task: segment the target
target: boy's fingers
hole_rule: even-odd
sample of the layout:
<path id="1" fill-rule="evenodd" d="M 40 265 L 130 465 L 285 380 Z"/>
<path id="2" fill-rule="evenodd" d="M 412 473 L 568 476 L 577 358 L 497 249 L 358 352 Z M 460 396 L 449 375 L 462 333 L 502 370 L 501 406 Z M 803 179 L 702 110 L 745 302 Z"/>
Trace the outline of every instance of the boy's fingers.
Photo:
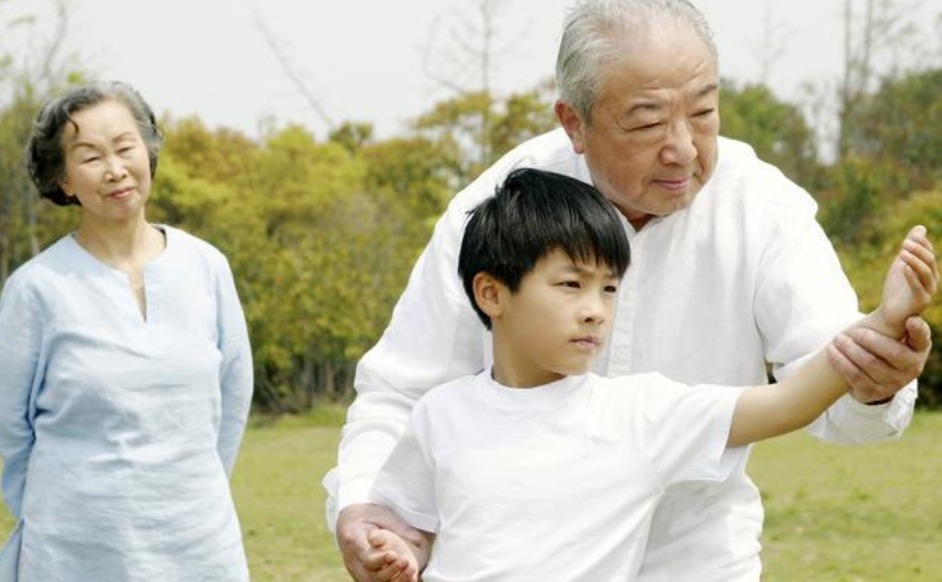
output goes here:
<path id="1" fill-rule="evenodd" d="M 906 266 L 904 273 L 915 293 L 923 292 L 920 295 L 930 296 L 935 293 L 937 286 L 937 281 L 930 269 L 925 263 L 907 255 L 905 251 L 900 255 Z"/>

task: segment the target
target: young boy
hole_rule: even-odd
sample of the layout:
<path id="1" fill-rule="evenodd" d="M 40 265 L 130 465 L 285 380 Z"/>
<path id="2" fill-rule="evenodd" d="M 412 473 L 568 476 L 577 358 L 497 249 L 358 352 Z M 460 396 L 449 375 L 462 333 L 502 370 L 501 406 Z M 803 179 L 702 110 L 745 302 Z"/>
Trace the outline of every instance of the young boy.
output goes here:
<path id="1" fill-rule="evenodd" d="M 796 430 L 811 422 L 848 389 L 822 350 L 778 385 L 705 390 L 681 385 L 655 373 L 606 379 L 587 372 L 604 349 L 616 305 L 619 283 L 629 263 L 629 247 L 618 213 L 594 188 L 573 178 L 527 168 L 510 174 L 497 193 L 474 210 L 465 230 L 458 269 L 475 310 L 493 334 L 493 369 L 440 386 L 418 402 L 407 430 L 382 469 L 372 493 L 374 502 L 391 506 L 415 528 L 430 533 L 419 547 L 379 528 L 370 534 L 375 580 L 416 580 L 423 566 L 422 580 L 498 580 L 621 581 L 635 579 L 645 547 L 650 518 L 665 487 L 679 482 L 721 480 L 750 443 Z M 914 228 L 887 274 L 881 306 L 857 324 L 900 337 L 907 317 L 924 311 L 938 285 L 931 248 L 921 227 Z"/>

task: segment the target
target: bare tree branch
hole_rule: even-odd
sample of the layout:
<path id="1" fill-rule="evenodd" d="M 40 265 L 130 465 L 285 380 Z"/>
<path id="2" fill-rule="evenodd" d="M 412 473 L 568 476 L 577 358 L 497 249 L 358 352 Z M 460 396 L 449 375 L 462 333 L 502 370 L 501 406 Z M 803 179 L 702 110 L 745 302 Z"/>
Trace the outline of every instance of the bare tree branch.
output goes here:
<path id="1" fill-rule="evenodd" d="M 308 104 L 325 124 L 330 132 L 335 131 L 335 124 L 331 118 L 294 68 L 259 14 L 256 12 L 256 26 L 262 34 L 283 71 Z"/>

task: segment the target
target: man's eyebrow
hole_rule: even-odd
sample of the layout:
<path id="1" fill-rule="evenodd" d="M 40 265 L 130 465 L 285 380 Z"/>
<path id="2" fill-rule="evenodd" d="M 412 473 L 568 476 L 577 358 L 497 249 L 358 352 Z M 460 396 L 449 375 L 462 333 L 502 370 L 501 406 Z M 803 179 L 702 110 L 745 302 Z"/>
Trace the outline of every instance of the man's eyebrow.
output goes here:
<path id="1" fill-rule="evenodd" d="M 719 88 L 719 83 L 709 83 L 694 94 L 695 98 L 700 98 L 708 95 L 712 93 L 718 92 Z"/>
<path id="2" fill-rule="evenodd" d="M 655 100 L 645 100 L 631 106 L 623 115 L 629 117 L 639 112 L 658 111 L 663 109 L 663 104 Z M 693 94 L 695 99 L 699 99 L 714 93 L 718 92 L 720 86 L 716 83 L 709 83 L 701 88 Z"/>

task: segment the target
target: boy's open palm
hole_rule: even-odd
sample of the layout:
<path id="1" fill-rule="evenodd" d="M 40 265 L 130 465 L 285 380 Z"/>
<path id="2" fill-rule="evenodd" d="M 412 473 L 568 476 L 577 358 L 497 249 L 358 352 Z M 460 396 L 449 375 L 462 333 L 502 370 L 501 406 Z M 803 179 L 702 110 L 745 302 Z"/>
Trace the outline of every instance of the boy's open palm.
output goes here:
<path id="1" fill-rule="evenodd" d="M 885 322 L 895 329 L 902 331 L 907 318 L 920 313 L 925 310 L 938 288 L 940 277 L 932 245 L 927 237 L 925 227 L 919 225 L 910 230 L 896 258 L 891 265 L 886 277 L 883 290 L 883 298 L 880 308 Z"/>

